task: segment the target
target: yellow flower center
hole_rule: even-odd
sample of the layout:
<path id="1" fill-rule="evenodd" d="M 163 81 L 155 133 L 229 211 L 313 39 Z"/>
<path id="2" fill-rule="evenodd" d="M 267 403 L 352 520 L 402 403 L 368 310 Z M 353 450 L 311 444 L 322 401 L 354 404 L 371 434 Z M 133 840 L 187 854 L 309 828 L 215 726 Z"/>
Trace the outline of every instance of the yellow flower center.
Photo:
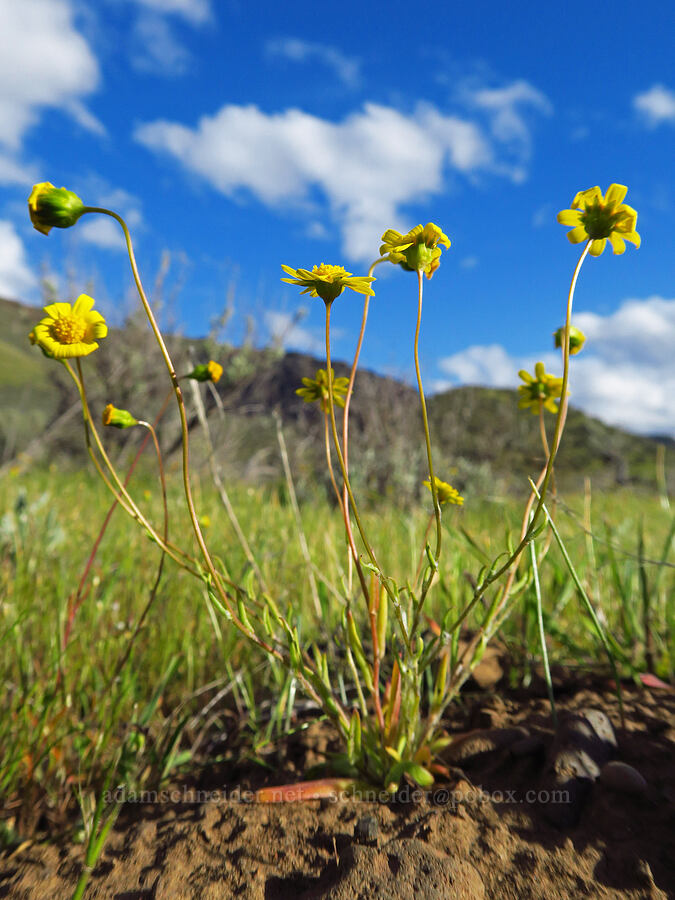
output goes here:
<path id="1" fill-rule="evenodd" d="M 73 344 L 81 342 L 85 337 L 87 328 L 87 324 L 82 318 L 72 313 L 71 314 L 60 316 L 54 320 L 52 327 L 52 333 L 55 339 L 62 344 Z"/>
<path id="2" fill-rule="evenodd" d="M 313 268 L 311 273 L 319 277 L 328 279 L 332 282 L 343 277 L 349 275 L 343 267 L 323 263 Z"/>

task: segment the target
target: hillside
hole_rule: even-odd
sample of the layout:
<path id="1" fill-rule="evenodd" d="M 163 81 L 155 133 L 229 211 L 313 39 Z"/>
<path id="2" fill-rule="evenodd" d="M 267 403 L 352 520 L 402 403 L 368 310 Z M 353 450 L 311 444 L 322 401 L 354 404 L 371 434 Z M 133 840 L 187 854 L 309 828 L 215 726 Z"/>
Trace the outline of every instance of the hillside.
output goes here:
<path id="1" fill-rule="evenodd" d="M 318 409 L 302 402 L 294 393 L 303 376 L 312 376 L 325 362 L 302 354 L 215 345 L 211 340 L 190 340 L 174 334 L 167 339 L 179 371 L 189 371 L 192 361 L 212 357 L 223 363 L 226 372 L 216 388 L 226 415 L 223 419 L 210 392 L 205 395 L 219 457 L 230 474 L 257 480 L 280 477 L 280 464 L 273 411 L 280 415 L 295 472 L 310 483 L 323 482 L 323 423 Z M 460 487 L 492 493 L 525 484 L 526 476 L 536 474 L 542 462 L 536 417 L 518 410 L 515 391 L 463 386 L 428 398 L 428 409 L 438 474 Z M 84 460 L 80 416 L 73 388 L 63 368 L 46 360 L 26 339 L 42 311 L 0 299 L 0 388 L 3 397 L 0 431 L 0 462 L 6 464 L 27 448 L 32 459 L 67 457 L 76 463 Z M 417 393 L 410 385 L 366 371 L 359 371 L 352 409 L 351 428 L 353 473 L 360 488 L 376 495 L 414 496 L 424 475 L 425 461 Z M 168 392 L 162 362 L 142 319 L 130 321 L 86 361 L 91 406 L 96 411 L 109 401 L 132 409 L 136 415 L 152 419 Z M 587 473 L 599 487 L 629 482 L 653 488 L 656 442 L 606 425 L 571 408 L 558 465 L 559 481 L 577 489 Z M 177 420 L 171 411 L 163 422 L 162 444 L 169 453 L 177 448 Z M 111 443 L 124 447 L 135 439 L 124 432 L 110 436 Z M 671 442 L 667 450 L 667 467 L 674 477 L 675 451 Z M 194 421 L 195 462 L 200 460 L 200 438 Z M 348 374 L 347 365 L 335 362 L 336 375 Z"/>

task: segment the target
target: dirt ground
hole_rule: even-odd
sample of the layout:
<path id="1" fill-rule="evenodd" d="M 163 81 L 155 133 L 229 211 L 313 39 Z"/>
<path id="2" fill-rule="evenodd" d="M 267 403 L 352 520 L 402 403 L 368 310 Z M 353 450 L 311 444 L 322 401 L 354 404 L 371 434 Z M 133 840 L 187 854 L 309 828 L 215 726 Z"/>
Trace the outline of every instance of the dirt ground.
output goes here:
<path id="1" fill-rule="evenodd" d="M 446 758 L 453 778 L 425 793 L 406 786 L 394 802 L 347 798 L 272 804 L 251 801 L 256 788 L 294 782 L 333 745 L 330 730 L 314 724 L 280 748 L 277 772 L 250 765 L 236 771 L 206 770 L 199 777 L 176 784 L 150 802 L 127 802 L 89 883 L 87 900 L 161 900 L 247 898 L 254 900 L 309 900 L 313 898 L 414 900 L 479 900 L 483 898 L 567 900 L 584 897 L 675 898 L 675 692 L 671 689 L 625 688 L 626 722 L 622 728 L 616 696 L 604 686 L 568 691 L 558 699 L 560 722 L 572 723 L 573 742 L 554 741 L 550 710 L 543 696 L 477 691 L 452 711 L 447 728 L 458 737 Z M 69 900 L 82 864 L 83 847 L 54 841 L 22 848 L 0 859 L 0 896 L 20 900 Z M 603 712 L 610 718 L 616 736 L 598 736 Z M 553 791 L 569 777 L 567 802 Z M 597 770 L 590 760 L 601 744 Z"/>

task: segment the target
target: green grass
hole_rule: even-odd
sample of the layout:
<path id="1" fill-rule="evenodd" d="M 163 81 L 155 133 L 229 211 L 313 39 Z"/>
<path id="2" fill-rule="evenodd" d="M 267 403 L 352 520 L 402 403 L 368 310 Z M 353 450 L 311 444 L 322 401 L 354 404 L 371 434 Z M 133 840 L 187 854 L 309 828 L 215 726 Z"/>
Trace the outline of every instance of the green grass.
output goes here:
<path id="1" fill-rule="evenodd" d="M 141 763 L 132 776 L 147 783 L 159 780 L 178 763 L 199 763 L 209 733 L 247 724 L 250 746 L 259 746 L 289 725 L 294 688 L 285 671 L 251 647 L 211 609 L 197 581 L 168 561 L 156 600 L 120 674 L 113 677 L 153 584 L 160 552 L 119 510 L 115 512 L 91 570 L 85 598 L 75 618 L 66 651 L 62 650 L 69 604 L 111 499 L 93 473 L 54 467 L 0 480 L 0 632 L 3 650 L 0 661 L 0 793 L 4 799 L 6 840 L 65 822 L 74 809 L 74 797 L 101 790 L 108 772 L 119 770 L 121 748 L 133 747 Z M 606 630 L 613 638 L 620 668 L 624 676 L 650 668 L 663 678 L 674 677 L 675 626 L 672 512 L 663 509 L 654 495 L 623 490 L 591 496 L 570 496 L 556 517 L 572 560 Z M 314 605 L 285 486 L 254 487 L 235 483 L 230 493 L 242 526 L 279 608 L 288 610 L 305 646 L 316 640 L 350 683 L 338 639 L 347 575 L 345 542 L 336 510 L 318 496 L 303 503 L 302 517 L 318 582 L 320 616 Z M 518 533 L 523 508 L 513 500 L 473 501 L 446 514 L 441 584 L 431 592 L 427 613 L 439 622 L 450 605 L 463 605 L 471 596 L 470 576 L 505 547 L 505 535 Z M 605 662 L 570 575 L 554 545 L 540 566 L 544 624 L 551 662 L 596 669 Z M 397 510 L 389 504 L 373 505 L 363 516 L 384 570 L 403 584 L 415 570 L 428 510 Z M 196 484 L 197 506 L 212 521 L 207 533 L 212 551 L 238 584 L 250 577 L 247 564 L 211 484 Z M 502 632 L 523 678 L 540 655 L 534 590 L 530 589 L 517 600 Z M 132 483 L 134 494 L 155 523 L 161 522 L 161 506 L 154 476 L 142 470 Z M 172 535 L 183 540 L 191 533 L 177 479 L 169 495 Z M 365 635 L 365 614 L 355 600 L 355 615 Z M 161 683 L 151 717 L 142 715 Z"/>

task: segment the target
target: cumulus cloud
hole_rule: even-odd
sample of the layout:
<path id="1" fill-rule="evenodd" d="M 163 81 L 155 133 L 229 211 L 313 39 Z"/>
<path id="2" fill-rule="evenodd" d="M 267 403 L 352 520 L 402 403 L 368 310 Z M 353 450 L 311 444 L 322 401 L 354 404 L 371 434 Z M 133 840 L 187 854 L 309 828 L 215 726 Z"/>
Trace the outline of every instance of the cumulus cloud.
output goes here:
<path id="1" fill-rule="evenodd" d="M 175 157 L 188 171 L 198 174 L 224 194 L 232 197 L 242 190 L 252 193 L 261 203 L 278 208 L 310 208 L 317 190 L 332 219 L 341 229 L 345 255 L 354 260 L 368 260 L 383 230 L 388 227 L 409 228 L 400 213 L 403 205 L 445 191 L 445 173 L 450 169 L 465 175 L 488 171 L 520 181 L 525 160 L 518 149 L 510 162 L 503 155 L 504 146 L 513 154 L 514 128 L 518 142 L 523 137 L 518 127 L 508 121 L 488 133 L 477 121 L 445 114 L 430 104 L 419 104 L 411 114 L 390 107 L 370 103 L 337 123 L 294 109 L 268 115 L 256 106 L 225 105 L 215 115 L 202 117 L 194 128 L 175 122 L 160 120 L 138 126 L 134 137 L 149 149 Z M 514 116 L 520 103 L 533 103 L 530 93 L 519 87 L 502 98 L 478 98 L 495 118 L 508 109 Z"/>
<path id="2" fill-rule="evenodd" d="M 324 347 L 321 335 L 299 325 L 302 315 L 276 311 L 267 311 L 264 318 L 266 326 L 274 343 L 284 348 L 311 354 L 320 353 Z"/>
<path id="3" fill-rule="evenodd" d="M 100 206 L 117 211 L 126 221 L 128 226 L 136 231 L 144 226 L 138 199 L 125 190 L 111 187 L 103 179 L 93 176 L 87 180 L 83 194 L 91 199 L 91 205 Z M 85 215 L 80 222 L 76 232 L 79 239 L 103 249 L 111 250 L 126 251 L 126 244 L 119 224 L 109 217 Z"/>
<path id="4" fill-rule="evenodd" d="M 100 133 L 104 127 L 82 104 L 81 98 L 95 90 L 99 82 L 98 64 L 86 40 L 77 30 L 74 23 L 73 5 L 66 0 L 0 0 L 0 146 L 11 153 L 19 150 L 25 133 L 38 119 L 40 112 L 47 107 L 66 110 L 83 127 Z"/>
<path id="5" fill-rule="evenodd" d="M 179 76 L 186 71 L 191 57 L 189 52 L 177 39 L 165 18 L 153 13 L 143 13 L 135 23 L 132 32 L 131 62 L 136 70 L 159 75 Z"/>
<path id="6" fill-rule="evenodd" d="M 579 312 L 573 321 L 588 337 L 583 353 L 573 359 L 572 380 L 572 404 L 606 422 L 634 432 L 675 436 L 675 300 L 655 296 L 644 299 L 629 299 L 612 314 L 606 316 L 588 312 Z M 560 356 L 549 349 L 539 354 L 520 357 L 511 356 L 501 345 L 474 346 L 439 361 L 439 369 L 449 379 L 437 381 L 434 386 L 437 390 L 460 384 L 477 384 L 496 387 L 515 387 L 519 382 L 517 371 L 522 368 L 532 371 L 535 362 L 541 358 L 549 371 L 560 372 Z"/>
<path id="7" fill-rule="evenodd" d="M 24 245 L 11 222 L 4 220 L 0 220 L 0 294 L 5 298 L 25 298 L 36 286 L 37 280 L 27 263 Z"/>
<path id="8" fill-rule="evenodd" d="M 210 0 L 129 0 L 143 7 L 157 13 L 178 16 L 195 25 L 203 24 L 211 19 L 212 13 Z"/>
<path id="9" fill-rule="evenodd" d="M 517 180 L 523 180 L 526 175 L 525 163 L 531 158 L 531 137 L 530 120 L 533 114 L 551 115 L 553 111 L 552 105 L 545 95 L 524 80 L 519 80 L 509 85 L 499 88 L 481 88 L 465 89 L 463 93 L 468 103 L 484 113 L 488 117 L 490 130 L 494 138 L 508 148 L 520 163 L 516 169 L 512 169 L 512 176 Z"/>
<path id="10" fill-rule="evenodd" d="M 281 58 L 300 63 L 317 63 L 323 65 L 332 70 L 341 82 L 349 87 L 356 87 L 359 81 L 360 65 L 358 60 L 346 56 L 335 48 L 321 43 L 310 42 L 295 38 L 281 38 L 267 41 L 265 48 L 267 56 L 273 58 Z"/>
<path id="11" fill-rule="evenodd" d="M 661 84 L 653 85 L 648 91 L 636 95 L 633 99 L 633 106 L 645 119 L 650 126 L 654 127 L 663 123 L 675 123 L 675 92 Z"/>

